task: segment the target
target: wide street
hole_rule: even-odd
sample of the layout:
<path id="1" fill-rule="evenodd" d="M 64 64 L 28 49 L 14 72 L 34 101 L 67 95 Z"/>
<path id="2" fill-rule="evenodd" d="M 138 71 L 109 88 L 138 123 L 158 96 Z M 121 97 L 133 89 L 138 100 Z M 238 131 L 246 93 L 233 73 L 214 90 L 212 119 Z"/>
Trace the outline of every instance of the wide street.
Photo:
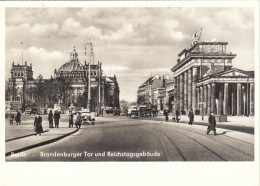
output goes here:
<path id="1" fill-rule="evenodd" d="M 254 135 L 231 130 L 217 128 L 217 134 L 215 137 L 212 132 L 206 136 L 206 126 L 195 125 L 191 125 L 180 123 L 160 121 L 156 121 L 149 118 L 130 119 L 125 116 L 108 116 L 96 118 L 96 125 L 85 125 L 77 132 L 59 141 L 29 150 L 23 152 L 23 156 L 16 157 L 12 156 L 7 156 L 6 161 L 103 161 L 180 161 L 254 161 Z M 68 117 L 63 115 L 63 122 Z"/>

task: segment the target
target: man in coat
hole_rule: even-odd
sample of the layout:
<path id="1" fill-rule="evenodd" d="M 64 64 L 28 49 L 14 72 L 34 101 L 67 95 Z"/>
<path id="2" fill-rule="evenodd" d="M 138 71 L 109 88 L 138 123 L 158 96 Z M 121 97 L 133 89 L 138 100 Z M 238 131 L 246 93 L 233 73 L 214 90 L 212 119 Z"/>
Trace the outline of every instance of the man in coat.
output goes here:
<path id="1" fill-rule="evenodd" d="M 175 115 L 177 123 L 179 122 L 180 118 L 179 119 L 180 115 L 179 110 L 178 108 L 175 113 Z"/>
<path id="2" fill-rule="evenodd" d="M 77 128 L 80 128 L 82 123 L 81 114 L 79 111 L 77 114 L 77 116 L 75 124 Z"/>
<path id="3" fill-rule="evenodd" d="M 21 125 L 21 114 L 18 110 L 17 112 L 16 119 L 16 125 L 19 125 L 17 124 Z"/>
<path id="4" fill-rule="evenodd" d="M 71 128 L 72 127 L 73 129 L 73 123 L 74 125 L 73 120 L 74 116 L 72 112 L 70 110 L 69 121 L 69 128 Z"/>
<path id="5" fill-rule="evenodd" d="M 37 113 L 35 119 L 34 123 L 34 127 L 36 134 L 34 135 L 38 135 L 37 134 L 41 135 L 42 132 L 43 134 L 42 121 L 42 117 L 38 114 L 40 113 Z"/>
<path id="6" fill-rule="evenodd" d="M 194 116 L 193 109 L 191 109 L 188 115 L 189 119 L 189 125 L 193 125 L 192 124 L 194 120 Z"/>
<path id="7" fill-rule="evenodd" d="M 216 135 L 216 124 L 215 115 L 214 117 L 213 112 L 211 112 L 209 117 L 208 120 L 209 126 L 208 126 L 206 134 L 208 135 L 210 131 L 214 131 L 214 135 Z"/>
<path id="8" fill-rule="evenodd" d="M 168 110 L 164 110 L 164 113 L 166 122 L 168 122 Z"/>
<path id="9" fill-rule="evenodd" d="M 59 128 L 59 122 L 60 116 L 57 110 L 56 110 L 54 114 L 55 128 Z"/>
<path id="10" fill-rule="evenodd" d="M 48 116 L 49 126 L 49 128 L 53 128 L 53 114 L 51 109 Z"/>

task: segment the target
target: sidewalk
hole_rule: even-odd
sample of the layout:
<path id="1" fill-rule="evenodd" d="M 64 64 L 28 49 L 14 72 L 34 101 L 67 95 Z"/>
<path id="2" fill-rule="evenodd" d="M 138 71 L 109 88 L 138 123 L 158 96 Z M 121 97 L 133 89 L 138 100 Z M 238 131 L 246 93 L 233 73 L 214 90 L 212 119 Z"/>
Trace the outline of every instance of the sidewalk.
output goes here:
<path id="1" fill-rule="evenodd" d="M 6 156 L 12 155 L 10 154 L 13 153 L 18 153 L 27 150 L 44 145 L 57 141 L 74 133 L 78 131 L 78 129 L 76 128 L 68 128 L 68 123 L 66 122 L 60 122 L 59 127 L 60 128 L 48 128 L 49 131 L 45 133 L 41 134 L 41 136 L 37 135 L 38 136 L 32 135 L 22 138 L 14 139 L 5 143 L 5 148 Z M 47 123 L 44 124 L 45 128 L 43 129 L 47 129 L 46 124 Z"/>
<path id="2" fill-rule="evenodd" d="M 218 128 L 229 129 L 247 133 L 252 134 L 254 134 L 254 120 L 255 118 L 251 116 L 250 117 L 242 116 L 228 116 L 227 118 L 227 122 L 217 122 L 217 123 L 216 127 Z M 202 120 L 202 116 L 199 116 L 195 115 L 193 124 L 195 125 L 199 125 L 208 126 L 208 116 L 204 116 L 204 120 Z M 180 119 L 179 123 L 188 123 L 189 121 L 188 115 L 181 115 L 181 119 Z M 162 115 L 158 115 L 157 117 L 151 118 L 152 120 L 165 121 L 165 117 Z M 169 122 L 173 122 L 175 123 L 177 122 L 172 120 L 173 116 L 171 115 L 169 115 Z"/>

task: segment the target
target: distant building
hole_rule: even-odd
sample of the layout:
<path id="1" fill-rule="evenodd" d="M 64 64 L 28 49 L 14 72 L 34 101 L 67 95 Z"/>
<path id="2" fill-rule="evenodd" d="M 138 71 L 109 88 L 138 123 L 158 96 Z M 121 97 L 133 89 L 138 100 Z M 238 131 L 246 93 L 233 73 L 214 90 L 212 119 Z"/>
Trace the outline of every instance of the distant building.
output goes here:
<path id="1" fill-rule="evenodd" d="M 237 55 L 226 51 L 227 42 L 196 42 L 191 48 L 185 49 L 179 54 L 179 58 L 176 65 L 170 70 L 174 73 L 175 89 L 175 96 L 174 103 L 176 107 L 182 110 L 188 111 L 191 109 L 200 111 L 200 114 L 209 115 L 211 111 L 219 115 L 254 115 L 254 71 L 246 71 L 234 68 L 232 68 L 232 61 Z"/>
<path id="2" fill-rule="evenodd" d="M 155 108 L 157 110 L 161 110 L 168 109 L 172 107 L 172 104 L 169 104 L 169 100 L 173 100 L 173 93 L 172 95 L 173 90 L 172 87 L 174 86 L 170 86 L 173 82 L 174 81 L 169 79 L 171 78 L 167 74 L 165 79 L 163 75 L 163 77 L 160 77 L 160 75 L 156 75 L 153 77 L 149 78 L 138 88 L 137 95 L 137 103 L 140 107 L 140 105 L 144 105 L 149 109 Z"/>
<path id="3" fill-rule="evenodd" d="M 98 62 L 98 64 L 94 64 L 94 56 L 92 43 L 90 43 L 90 47 L 88 50 L 91 57 L 87 64 L 86 60 L 84 64 L 80 63 L 75 47 L 70 55 L 70 60 L 61 66 L 58 70 L 54 69 L 54 79 L 63 79 L 69 82 L 70 90 L 67 100 L 68 106 L 74 103 L 77 103 L 78 98 L 82 96 L 87 89 L 89 85 L 88 81 L 89 77 L 89 70 L 90 72 L 91 100 L 91 111 L 97 111 L 98 107 L 104 108 L 107 107 L 111 107 L 115 108 L 120 106 L 119 101 L 119 96 L 120 92 L 118 83 L 115 74 L 113 77 L 103 76 L 102 64 Z M 39 80 L 33 78 L 32 63 L 29 67 L 26 61 L 24 65 L 15 65 L 13 63 L 11 71 L 11 77 L 8 81 L 6 89 L 6 101 L 19 101 L 23 103 L 29 100 L 33 100 L 34 97 L 29 90 L 35 87 L 35 85 Z M 59 102 L 61 103 L 65 100 L 60 97 Z"/>

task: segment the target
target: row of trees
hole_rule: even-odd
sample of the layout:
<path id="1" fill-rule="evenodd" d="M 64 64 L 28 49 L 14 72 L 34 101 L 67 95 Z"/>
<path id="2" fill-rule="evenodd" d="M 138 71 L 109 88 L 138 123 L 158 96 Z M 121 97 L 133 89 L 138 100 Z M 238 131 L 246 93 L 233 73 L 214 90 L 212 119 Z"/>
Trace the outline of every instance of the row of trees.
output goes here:
<path id="1" fill-rule="evenodd" d="M 39 75 L 37 79 L 35 80 L 34 84 L 31 84 L 25 81 L 24 82 L 23 94 L 22 101 L 22 109 L 24 110 L 29 107 L 48 108 L 53 108 L 55 103 L 64 103 L 68 108 L 72 102 L 75 106 L 79 106 L 86 107 L 88 94 L 87 95 L 87 91 L 84 91 L 82 95 L 76 100 L 73 98 L 72 87 L 72 83 L 71 79 L 57 78 L 55 79 L 51 77 L 50 79 L 43 79 L 42 75 Z M 14 91 L 17 94 L 17 90 L 13 90 L 15 86 L 14 85 L 15 83 L 6 82 L 6 100 L 10 100 L 11 95 Z M 14 95 L 13 97 L 17 97 L 18 95 Z"/>

